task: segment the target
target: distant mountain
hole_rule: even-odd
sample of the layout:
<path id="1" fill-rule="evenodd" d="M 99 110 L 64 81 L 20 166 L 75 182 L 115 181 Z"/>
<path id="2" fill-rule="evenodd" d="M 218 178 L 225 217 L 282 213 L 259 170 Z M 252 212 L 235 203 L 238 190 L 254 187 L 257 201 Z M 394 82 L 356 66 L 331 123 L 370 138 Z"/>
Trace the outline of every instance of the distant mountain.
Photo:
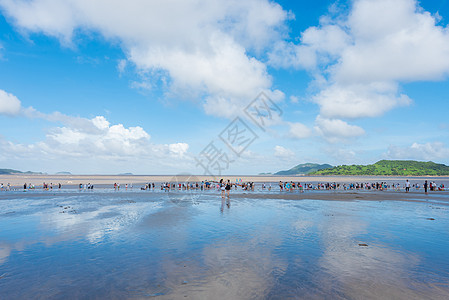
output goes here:
<path id="1" fill-rule="evenodd" d="M 57 172 L 56 175 L 72 175 L 72 173 L 70 172 L 66 172 L 62 171 L 64 172 Z"/>
<path id="2" fill-rule="evenodd" d="M 343 165 L 334 167 L 330 169 L 325 169 L 314 172 L 309 175 L 372 175 L 376 176 L 380 175 L 391 176 L 449 176 L 449 166 L 442 164 L 438 164 L 430 161 L 428 162 L 423 162 L 407 160 L 382 160 L 370 165 Z"/>
<path id="3" fill-rule="evenodd" d="M 21 171 L 10 169 L 0 169 L 0 173 L 1 175 L 14 174 L 22 173 Z"/>
<path id="4" fill-rule="evenodd" d="M 303 163 L 305 164 L 300 164 L 288 170 L 283 171 L 279 171 L 273 175 L 304 175 L 309 174 L 316 171 L 324 169 L 332 168 L 334 166 L 327 164 Z"/>
<path id="5" fill-rule="evenodd" d="M 4 175 L 17 174 L 43 174 L 40 172 L 32 172 L 30 171 L 24 172 L 12 169 L 0 169 L 0 175 Z"/>

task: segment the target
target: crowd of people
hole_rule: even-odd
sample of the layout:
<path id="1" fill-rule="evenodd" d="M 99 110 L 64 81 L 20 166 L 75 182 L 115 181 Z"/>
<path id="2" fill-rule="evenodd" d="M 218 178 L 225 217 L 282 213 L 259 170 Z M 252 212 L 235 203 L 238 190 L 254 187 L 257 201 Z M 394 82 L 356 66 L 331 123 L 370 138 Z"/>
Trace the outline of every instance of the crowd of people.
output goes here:
<path id="1" fill-rule="evenodd" d="M 1 183 L 0 186 L 0 190 L 10 191 L 11 190 L 11 186 L 10 183 L 7 183 L 7 184 L 5 187 L 3 183 Z"/>
<path id="2" fill-rule="evenodd" d="M 421 184 L 417 182 L 412 183 L 407 179 L 404 183 L 392 182 L 356 182 L 352 183 L 324 182 L 313 183 L 286 181 L 278 181 L 278 192 L 291 192 L 296 191 L 301 192 L 317 190 L 354 190 L 399 191 L 403 191 L 407 192 L 424 190 L 425 194 L 429 191 L 446 191 L 448 190 L 443 183 L 438 183 L 426 180 Z M 235 190 L 240 189 L 243 191 L 273 191 L 272 182 L 243 182 L 241 179 L 234 182 L 222 180 L 218 181 L 184 182 L 164 182 L 160 183 L 152 182 L 141 186 L 140 190 L 155 190 L 159 184 L 161 191 L 169 192 L 171 190 L 185 191 L 186 190 L 215 190 L 224 191 L 229 197 L 229 192 L 233 189 Z M 44 182 L 41 187 L 44 190 L 62 189 L 62 183 L 56 184 Z M 123 185 L 115 182 L 113 186 L 115 191 L 132 189 L 133 185 L 128 183 Z M 0 183 L 0 191 L 6 191 L 17 190 L 10 183 L 6 184 Z M 94 185 L 90 183 L 85 184 L 79 183 L 78 190 L 94 190 Z M 31 183 L 23 185 L 23 190 L 33 190 L 37 187 Z"/>
<path id="3" fill-rule="evenodd" d="M 188 182 L 178 182 L 174 183 L 170 182 L 166 182 L 160 183 L 160 190 L 168 192 L 171 190 L 202 190 L 221 190 L 222 187 L 229 191 L 233 188 L 236 189 L 240 186 L 244 190 L 254 190 L 255 186 L 255 182 L 239 183 L 231 183 L 229 179 L 225 183 L 222 178 L 219 182 L 215 181 Z M 144 190 L 155 190 L 157 184 L 153 183 L 147 183 L 139 189 Z M 114 187 L 116 189 L 115 184 Z"/>
<path id="4" fill-rule="evenodd" d="M 62 184 L 60 183 L 53 185 L 53 183 L 45 183 L 45 181 L 42 185 L 42 189 L 45 190 L 52 190 L 55 188 L 60 189 L 62 188 Z M 26 182 L 23 186 L 23 189 L 26 190 L 35 190 L 36 188 L 37 187 L 33 184 L 29 183 L 27 186 Z"/>
<path id="5" fill-rule="evenodd" d="M 412 183 L 408 180 L 402 183 L 383 182 L 365 182 L 343 183 L 331 182 L 315 183 L 311 183 L 287 181 L 279 181 L 278 186 L 280 192 L 290 192 L 297 191 L 301 192 L 317 190 L 351 190 L 402 191 L 408 192 L 412 190 L 418 191 L 423 189 L 425 192 L 432 191 L 445 191 L 447 189 L 443 183 L 438 184 L 433 181 L 429 182 L 426 180 L 422 185 L 419 183 Z M 219 181 L 210 181 L 175 183 L 168 182 L 160 183 L 160 190 L 167 192 L 171 190 L 209 190 L 214 189 L 222 191 L 227 191 L 240 189 L 243 191 L 273 191 L 272 182 L 243 182 L 238 180 L 234 183 L 229 180 L 226 181 L 222 179 Z M 155 183 L 148 183 L 141 187 L 141 190 L 154 190 L 156 186 Z"/>
<path id="6" fill-rule="evenodd" d="M 81 190 L 92 190 L 94 189 L 94 185 L 90 183 L 86 184 L 84 184 L 80 183 L 78 187 L 80 191 Z"/>
<path id="7" fill-rule="evenodd" d="M 403 184 L 399 183 L 376 182 L 368 183 L 370 182 L 362 183 L 338 183 L 334 182 L 320 183 L 313 183 L 287 182 L 279 181 L 279 191 L 289 191 L 298 190 L 302 192 L 309 190 L 371 190 L 384 191 L 388 190 L 401 191 L 409 192 L 411 188 L 415 190 L 420 190 L 422 187 L 426 193 L 430 190 L 431 191 L 442 191 L 446 190 L 446 189 L 443 183 L 439 184 L 432 182 L 425 181 L 422 186 L 418 183 L 412 183 L 407 179 Z"/>
<path id="8" fill-rule="evenodd" d="M 114 183 L 114 189 L 115 191 L 119 191 L 122 186 L 122 190 L 123 188 L 123 187 L 120 183 Z M 124 186 L 125 191 L 126 190 L 134 188 L 133 187 L 132 183 L 128 184 L 127 182 Z"/>

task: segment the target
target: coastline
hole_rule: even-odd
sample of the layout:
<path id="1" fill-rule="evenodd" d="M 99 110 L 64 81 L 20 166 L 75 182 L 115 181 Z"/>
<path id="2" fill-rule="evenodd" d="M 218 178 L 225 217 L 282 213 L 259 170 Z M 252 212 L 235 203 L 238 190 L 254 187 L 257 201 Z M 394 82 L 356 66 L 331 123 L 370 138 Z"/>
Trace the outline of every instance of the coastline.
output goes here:
<path id="1" fill-rule="evenodd" d="M 213 176 L 195 175 L 65 175 L 18 174 L 14 175 L 0 175 L 0 182 L 5 185 L 9 183 L 13 187 L 21 187 L 25 183 L 40 186 L 44 183 L 49 183 L 67 185 L 77 185 L 81 183 L 85 184 L 90 183 L 96 185 L 113 185 L 115 182 L 132 184 L 136 187 L 139 185 L 151 182 L 157 183 L 164 182 L 187 181 L 193 182 L 210 181 L 214 180 Z M 345 183 L 380 182 L 384 181 L 387 182 L 404 183 L 407 179 L 413 182 L 421 183 L 425 180 L 432 180 L 438 183 L 442 183 L 449 187 L 449 176 L 309 176 L 255 175 L 231 175 L 229 176 L 223 175 L 216 178 L 221 178 L 230 179 L 232 183 L 240 179 L 244 182 L 267 183 L 275 183 L 281 181 L 286 181 L 314 183 L 320 182 L 323 183 L 328 182 Z"/>

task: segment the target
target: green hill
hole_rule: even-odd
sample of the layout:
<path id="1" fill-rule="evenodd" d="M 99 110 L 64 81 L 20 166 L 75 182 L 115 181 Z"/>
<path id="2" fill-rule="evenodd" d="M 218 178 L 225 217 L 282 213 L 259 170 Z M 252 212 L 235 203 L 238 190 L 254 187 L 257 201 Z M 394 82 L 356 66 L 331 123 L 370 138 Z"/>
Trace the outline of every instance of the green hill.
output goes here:
<path id="1" fill-rule="evenodd" d="M 312 172 L 318 171 L 322 169 L 332 168 L 332 166 L 328 164 L 320 164 L 310 163 L 306 163 L 304 164 L 300 164 L 288 170 L 280 171 L 274 174 L 275 175 L 301 175 L 308 174 Z"/>
<path id="2" fill-rule="evenodd" d="M 382 160 L 370 165 L 346 165 L 338 166 L 328 169 L 319 170 L 310 174 L 311 175 L 372 175 L 379 176 L 377 175 L 394 176 L 449 176 L 449 166 L 442 164 L 438 164 L 430 161 L 428 162 L 424 162 L 404 160 Z"/>

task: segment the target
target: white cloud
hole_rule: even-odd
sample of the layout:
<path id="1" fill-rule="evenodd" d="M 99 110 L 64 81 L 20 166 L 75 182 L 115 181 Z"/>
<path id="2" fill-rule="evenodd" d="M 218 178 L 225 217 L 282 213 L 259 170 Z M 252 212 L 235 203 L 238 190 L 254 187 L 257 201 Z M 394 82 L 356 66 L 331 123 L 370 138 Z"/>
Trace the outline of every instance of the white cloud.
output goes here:
<path id="1" fill-rule="evenodd" d="M 328 141 L 332 143 L 334 142 L 343 141 L 347 139 L 361 136 L 365 134 L 365 131 L 361 127 L 349 124 L 342 120 L 336 119 L 329 119 L 319 116 L 316 119 L 316 123 L 315 130 L 324 138 Z"/>
<path id="2" fill-rule="evenodd" d="M 343 29 L 336 25 L 327 25 L 319 27 L 311 27 L 305 30 L 301 35 L 301 44 L 299 45 L 282 41 L 278 42 L 275 46 L 273 50 L 269 55 L 269 60 L 270 64 L 276 67 L 287 67 L 292 66 L 296 68 L 303 68 L 309 70 L 315 70 L 319 65 L 326 64 L 337 58 L 341 53 L 350 43 L 350 37 Z"/>
<path id="3" fill-rule="evenodd" d="M 299 98 L 297 96 L 291 95 L 289 98 L 291 103 L 295 104 L 299 102 Z"/>
<path id="4" fill-rule="evenodd" d="M 116 156 L 127 157 L 137 155 L 145 155 L 150 148 L 149 140 L 150 136 L 140 126 L 125 128 L 122 124 L 110 125 L 108 121 L 102 116 L 98 116 L 92 119 L 85 119 L 86 123 L 90 123 L 91 127 L 83 126 L 77 127 L 73 126 L 57 127 L 50 130 L 44 142 L 40 142 L 37 146 L 42 150 L 49 153 L 62 154 L 69 156 L 81 156 L 90 155 L 115 157 Z"/>
<path id="5" fill-rule="evenodd" d="M 185 155 L 187 153 L 189 146 L 187 143 L 177 143 L 173 144 L 167 145 L 171 153 L 181 157 Z"/>
<path id="6" fill-rule="evenodd" d="M 354 38 L 354 45 L 345 50 L 341 57 L 341 61 L 336 75 L 339 81 L 365 81 L 369 82 L 376 81 L 407 81 L 440 79 L 449 74 L 449 32 L 447 28 L 436 25 L 437 20 L 429 12 L 423 11 L 415 0 L 398 0 L 394 1 L 382 0 L 364 0 L 355 2 L 347 23 Z"/>
<path id="7" fill-rule="evenodd" d="M 77 118 L 71 118 L 67 116 L 68 121 L 61 127 L 51 128 L 46 135 L 45 140 L 32 144 L 18 144 L 0 139 L 0 160 L 9 161 L 34 161 L 34 165 L 38 165 L 35 160 L 44 161 L 48 159 L 64 164 L 69 161 L 76 161 L 76 166 L 70 166 L 77 169 L 83 166 L 84 170 L 93 170 L 100 167 L 99 173 L 104 169 L 111 169 L 118 161 L 131 162 L 138 161 L 141 169 L 143 165 L 156 162 L 160 165 L 180 164 L 179 158 L 184 163 L 189 161 L 188 152 L 189 145 L 185 143 L 163 144 L 156 144 L 150 143 L 150 135 L 140 126 L 126 127 L 122 124 L 111 125 L 102 115 L 91 119 Z M 63 116 L 55 113 L 49 116 Z M 95 167 L 90 164 L 95 161 Z"/>
<path id="8" fill-rule="evenodd" d="M 150 135 L 140 126 L 126 128 L 123 124 L 111 124 L 103 115 L 91 119 L 70 116 L 57 112 L 48 114 L 40 112 L 32 107 L 24 108 L 18 98 L 0 89 L 0 114 L 24 116 L 31 119 L 36 118 L 62 124 L 62 126 L 49 129 L 44 140 L 31 144 L 22 144 L 0 139 L 0 161 L 13 162 L 19 166 L 24 163 L 24 168 L 28 168 L 28 165 L 36 166 L 42 170 L 48 169 L 48 160 L 58 163 L 51 166 L 58 169 L 60 165 L 67 165 L 67 170 L 78 170 L 74 172 L 83 172 L 90 170 L 100 173 L 121 171 L 116 163 L 121 162 L 122 168 L 129 168 L 129 163 L 138 162 L 133 168 L 143 173 L 150 172 L 144 166 L 152 167 L 156 165 L 162 170 L 177 170 L 173 167 L 184 167 L 188 169 L 191 159 L 188 153 L 189 145 L 185 143 L 161 144 L 150 143 Z"/>
<path id="9" fill-rule="evenodd" d="M 295 157 L 295 153 L 291 150 L 278 145 L 274 147 L 274 155 L 279 158 L 284 159 L 291 159 Z"/>
<path id="10" fill-rule="evenodd" d="M 395 159 L 405 159 L 428 160 L 432 160 L 437 161 L 442 160 L 447 161 L 449 154 L 449 148 L 440 142 L 427 143 L 421 144 L 416 142 L 411 145 L 406 147 L 402 147 L 391 145 L 388 150 L 384 155 L 388 158 Z"/>
<path id="11" fill-rule="evenodd" d="M 32 107 L 22 108 L 22 113 L 25 117 L 33 119 L 37 118 L 46 120 L 50 122 L 55 122 L 63 124 L 71 128 L 75 128 L 84 132 L 93 134 L 97 134 L 100 130 L 105 128 L 109 126 L 109 122 L 102 117 L 95 118 L 91 120 L 86 118 L 80 117 L 75 117 L 63 114 L 57 111 L 48 114 L 38 111 Z"/>
<path id="12" fill-rule="evenodd" d="M 261 91 L 270 90 L 272 81 L 267 72 L 265 64 L 248 54 L 270 47 L 274 41 L 279 39 L 284 30 L 284 21 L 289 18 L 288 13 L 277 4 L 267 0 L 231 1 L 212 0 L 189 1 L 181 0 L 160 2 L 137 0 L 128 1 L 72 0 L 64 1 L 50 0 L 17 1 L 7 0 L 0 0 L 0 5 L 18 27 L 26 32 L 40 32 L 60 39 L 62 43 L 71 45 L 75 32 L 91 31 L 98 32 L 108 39 L 121 43 L 129 61 L 134 64 L 141 74 L 151 73 L 169 84 L 169 94 L 206 97 L 205 109 L 207 113 L 229 117 L 236 107 L 243 107 Z"/>
<path id="13" fill-rule="evenodd" d="M 298 123 L 289 123 L 289 128 L 290 126 L 289 132 L 289 136 L 294 138 L 301 139 L 307 138 L 311 136 L 312 130 L 305 125 L 297 122 Z"/>
<path id="14" fill-rule="evenodd" d="M 374 83 L 370 84 L 357 84 L 347 85 L 335 84 L 327 87 L 314 97 L 315 102 L 319 104 L 321 108 L 321 115 L 330 118 L 348 118 L 375 117 L 383 115 L 386 112 L 398 106 L 402 106 L 409 105 L 412 101 L 409 97 L 403 94 L 397 96 L 397 85 L 393 84 Z"/>
<path id="15" fill-rule="evenodd" d="M 355 118 L 379 116 L 396 107 L 411 104 L 411 98 L 400 93 L 400 83 L 404 82 L 445 79 L 449 73 L 449 28 L 437 25 L 438 19 L 422 9 L 415 0 L 355 0 L 349 14 L 341 13 L 322 17 L 319 26 L 309 28 L 302 33 L 300 43 L 296 45 L 291 43 L 279 42 L 270 56 L 270 63 L 275 66 L 303 68 L 310 71 L 315 79 L 314 85 L 319 89 L 313 99 L 321 108 L 320 114 L 328 118 Z"/>
<path id="16" fill-rule="evenodd" d="M 0 114 L 11 115 L 16 115 L 20 113 L 21 111 L 21 102 L 17 97 L 12 94 L 8 93 L 4 90 L 0 90 Z"/>
<path id="17" fill-rule="evenodd" d="M 125 70 L 127 65 L 127 60 L 125 59 L 121 59 L 120 61 L 119 59 L 117 66 L 117 70 L 118 70 L 120 74 L 124 73 Z"/>

